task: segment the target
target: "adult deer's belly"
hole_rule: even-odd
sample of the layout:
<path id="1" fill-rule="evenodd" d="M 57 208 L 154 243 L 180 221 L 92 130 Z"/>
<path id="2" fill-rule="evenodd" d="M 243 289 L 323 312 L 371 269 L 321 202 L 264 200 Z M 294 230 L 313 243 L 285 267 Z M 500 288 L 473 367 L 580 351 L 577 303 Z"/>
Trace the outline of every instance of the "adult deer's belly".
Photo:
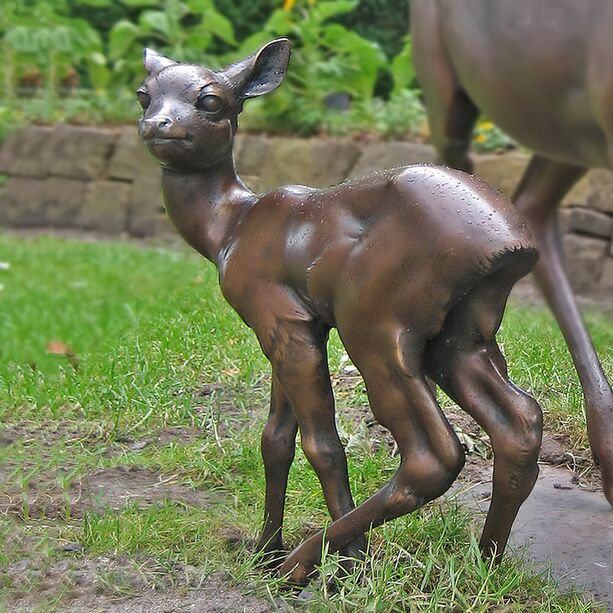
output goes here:
<path id="1" fill-rule="evenodd" d="M 588 83 L 588 68 L 594 49 L 595 15 L 602 14 L 603 0 L 504 0 L 492 3 L 487 0 L 467 0 L 463 2 L 441 1 L 441 24 L 446 48 L 461 85 L 481 111 L 519 143 L 548 158 L 583 166 L 608 166 L 608 149 L 605 131 L 595 113 L 594 101 Z M 609 74 L 613 83 L 613 65 Z"/>

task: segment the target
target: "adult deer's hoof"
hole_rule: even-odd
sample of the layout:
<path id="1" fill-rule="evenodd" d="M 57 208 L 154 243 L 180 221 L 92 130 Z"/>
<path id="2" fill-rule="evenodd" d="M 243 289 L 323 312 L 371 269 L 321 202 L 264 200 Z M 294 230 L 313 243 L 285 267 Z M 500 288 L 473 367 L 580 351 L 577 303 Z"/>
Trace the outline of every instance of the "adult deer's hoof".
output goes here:
<path id="1" fill-rule="evenodd" d="M 598 459 L 600 466 L 602 481 L 603 492 L 609 503 L 613 508 L 613 449 L 608 449 L 606 457 L 600 454 Z"/>
<path id="2" fill-rule="evenodd" d="M 613 506 L 613 391 L 609 389 L 596 401 L 586 402 L 586 407 L 589 441 L 595 463 L 600 467 L 603 491 L 609 503 Z"/>

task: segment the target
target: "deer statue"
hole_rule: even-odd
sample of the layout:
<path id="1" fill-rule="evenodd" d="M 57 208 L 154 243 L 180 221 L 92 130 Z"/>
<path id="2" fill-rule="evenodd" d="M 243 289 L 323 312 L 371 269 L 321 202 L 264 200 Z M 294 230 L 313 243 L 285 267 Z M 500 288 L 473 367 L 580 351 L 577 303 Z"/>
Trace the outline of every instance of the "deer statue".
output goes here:
<path id="1" fill-rule="evenodd" d="M 468 154 L 473 128 L 481 110 L 521 144 L 536 152 L 512 198 L 534 230 L 540 253 L 535 276 L 560 326 L 572 356 L 584 393 L 589 441 L 595 459 L 600 465 L 605 496 L 613 506 L 613 393 L 581 317 L 564 270 L 556 210 L 569 189 L 592 167 L 613 167 L 613 47 L 609 41 L 613 26 L 613 0 L 411 0 L 411 18 L 415 68 L 423 89 L 434 144 L 443 163 L 471 173 L 472 164 Z"/>
<path id="2" fill-rule="evenodd" d="M 258 196 L 244 186 L 236 174 L 233 159 L 233 142 L 244 101 L 277 89 L 286 74 L 290 55 L 290 41 L 278 38 L 244 60 L 216 72 L 199 65 L 180 63 L 147 49 L 144 55 L 148 76 L 136 94 L 144 111 L 139 127 L 143 141 L 162 167 L 162 184 L 168 214 L 181 235 L 197 251 L 217 266 L 222 293 L 246 324 L 251 327 L 272 367 L 271 408 L 261 444 L 266 481 L 264 526 L 257 546 L 263 553 L 283 551 L 282 528 L 287 480 L 299 428 L 305 455 L 316 472 L 333 522 L 324 531 L 329 550 L 357 558 L 366 549 L 365 531 L 410 512 L 445 493 L 464 465 L 464 450 L 438 404 L 425 377 L 433 379 L 490 434 L 495 455 L 493 494 L 480 545 L 486 555 L 501 556 L 517 511 L 535 484 L 543 418 L 538 402 L 509 382 L 505 361 L 495 338 L 512 285 L 532 268 L 537 256 L 531 231 L 509 201 L 475 177 L 456 170 L 421 165 L 384 171 L 325 190 L 289 185 Z M 337 432 L 326 348 L 329 331 L 335 326 L 348 353 L 365 380 L 373 415 L 392 433 L 400 452 L 400 466 L 389 482 L 356 508 L 348 482 L 346 457 Z M 279 569 L 292 583 L 305 584 L 320 559 L 324 532 L 320 531 L 291 552 Z"/>

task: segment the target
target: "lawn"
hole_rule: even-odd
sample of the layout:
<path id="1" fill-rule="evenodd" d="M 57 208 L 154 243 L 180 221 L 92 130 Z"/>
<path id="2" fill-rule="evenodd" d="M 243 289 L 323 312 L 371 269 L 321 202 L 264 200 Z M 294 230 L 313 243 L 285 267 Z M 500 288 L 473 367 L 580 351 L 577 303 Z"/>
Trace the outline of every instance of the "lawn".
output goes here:
<path id="1" fill-rule="evenodd" d="M 46 237 L 30 240 L 0 235 L 0 591 L 0 608 L 46 611 L 91 608 L 152 597 L 195 598 L 236 609 L 273 610 L 295 604 L 296 595 L 259 568 L 251 550 L 262 516 L 263 481 L 258 438 L 266 413 L 269 372 L 253 335 L 222 300 L 213 266 L 186 251 L 121 243 L 72 242 Z M 310 601 L 299 606 L 308 611 L 535 611 L 601 611 L 577 594 L 559 596 L 547 578 L 529 575 L 521 561 L 509 558 L 495 570 L 479 560 L 476 547 L 477 530 L 461 507 L 443 501 L 372 532 L 364 571 L 346 579 L 335 592 L 322 580 L 314 582 Z M 563 433 L 580 455 L 586 444 L 580 388 L 561 338 L 547 312 L 511 306 L 500 335 L 514 380 L 541 400 L 549 430 Z M 362 385 L 339 388 L 340 429 L 348 443 L 351 486 L 359 503 L 389 477 L 398 463 L 387 447 L 364 444 L 361 422 L 347 416 L 367 402 Z M 300 451 L 290 474 L 285 540 L 292 546 L 328 520 L 317 480 Z M 613 376 L 613 325 L 597 314 L 587 318 L 608 374 Z M 343 350 L 335 336 L 330 345 L 331 370 L 336 376 L 342 370 Z M 337 557 L 326 555 L 321 572 L 330 577 Z"/>

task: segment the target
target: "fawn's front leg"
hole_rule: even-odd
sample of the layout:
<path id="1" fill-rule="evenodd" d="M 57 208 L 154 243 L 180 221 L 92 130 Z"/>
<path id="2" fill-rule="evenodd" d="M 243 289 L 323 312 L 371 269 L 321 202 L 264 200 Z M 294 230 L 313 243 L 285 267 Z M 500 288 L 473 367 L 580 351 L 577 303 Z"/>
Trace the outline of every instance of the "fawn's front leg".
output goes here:
<path id="1" fill-rule="evenodd" d="M 267 352 L 272 364 L 275 381 L 281 385 L 286 398 L 292 407 L 300 429 L 302 448 L 320 481 L 327 506 L 333 520 L 337 520 L 355 508 L 349 485 L 346 457 L 336 429 L 334 401 L 327 360 L 326 347 L 328 332 L 311 322 L 286 322 L 275 330 L 273 344 Z M 366 541 L 362 534 L 341 552 L 349 558 L 359 558 L 366 547 Z"/>
<path id="2" fill-rule="evenodd" d="M 298 425 L 292 409 L 285 394 L 274 374 L 272 378 L 270 411 L 267 423 L 263 432 L 261 442 L 261 449 L 265 471 L 266 487 L 264 519 L 264 526 L 256 549 L 265 553 L 281 552 L 284 550 L 282 538 L 282 529 L 287 482 L 290 467 L 294 457 L 295 449 L 295 441 Z"/>

